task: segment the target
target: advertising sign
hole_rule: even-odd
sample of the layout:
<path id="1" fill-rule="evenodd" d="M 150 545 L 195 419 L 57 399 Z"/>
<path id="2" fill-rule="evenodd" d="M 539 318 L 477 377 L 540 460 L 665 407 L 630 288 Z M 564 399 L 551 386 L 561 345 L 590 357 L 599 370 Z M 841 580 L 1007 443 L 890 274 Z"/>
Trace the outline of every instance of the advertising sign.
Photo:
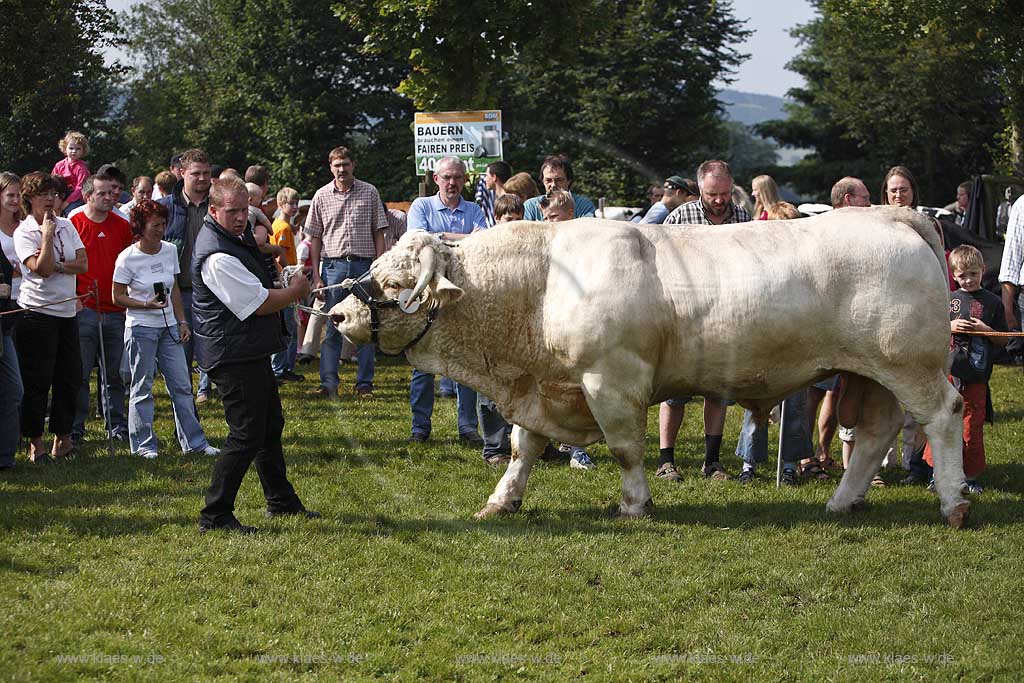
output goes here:
<path id="1" fill-rule="evenodd" d="M 482 173 L 488 164 L 502 159 L 502 134 L 500 109 L 480 111 L 440 112 L 432 113 L 416 112 L 414 127 L 416 173 L 421 176 L 432 173 L 437 160 L 446 156 L 457 156 L 465 162 L 469 173 Z"/>

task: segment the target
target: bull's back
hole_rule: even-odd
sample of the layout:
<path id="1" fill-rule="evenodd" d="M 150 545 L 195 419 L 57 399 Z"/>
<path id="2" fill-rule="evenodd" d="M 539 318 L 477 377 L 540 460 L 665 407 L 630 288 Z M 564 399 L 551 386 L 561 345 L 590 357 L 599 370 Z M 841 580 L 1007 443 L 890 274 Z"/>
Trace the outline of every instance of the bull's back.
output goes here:
<path id="1" fill-rule="evenodd" d="M 662 233 L 652 239 L 657 253 L 658 275 L 675 312 L 675 321 L 665 347 L 660 377 L 663 384 L 695 391 L 708 390 L 739 396 L 772 395 L 776 378 L 786 374 L 811 375 L 826 369 L 868 370 L 867 365 L 902 358 L 909 362 L 943 363 L 948 336 L 946 317 L 948 297 L 944 273 L 933 248 L 916 230 L 894 218 L 892 209 L 867 209 L 859 211 L 843 211 L 814 218 L 720 226 L 662 227 Z"/>

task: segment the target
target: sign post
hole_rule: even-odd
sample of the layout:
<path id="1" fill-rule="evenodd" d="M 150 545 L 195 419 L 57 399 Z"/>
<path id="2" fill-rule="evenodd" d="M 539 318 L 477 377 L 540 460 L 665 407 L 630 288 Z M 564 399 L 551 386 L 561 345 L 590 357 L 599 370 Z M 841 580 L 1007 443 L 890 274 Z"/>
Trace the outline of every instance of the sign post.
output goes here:
<path id="1" fill-rule="evenodd" d="M 479 111 L 439 112 L 433 113 L 419 112 L 415 114 L 414 128 L 416 173 L 420 176 L 426 176 L 433 172 L 436 162 L 445 156 L 456 156 L 464 161 L 469 173 L 482 173 L 488 164 L 502 159 L 502 134 L 500 109 Z"/>

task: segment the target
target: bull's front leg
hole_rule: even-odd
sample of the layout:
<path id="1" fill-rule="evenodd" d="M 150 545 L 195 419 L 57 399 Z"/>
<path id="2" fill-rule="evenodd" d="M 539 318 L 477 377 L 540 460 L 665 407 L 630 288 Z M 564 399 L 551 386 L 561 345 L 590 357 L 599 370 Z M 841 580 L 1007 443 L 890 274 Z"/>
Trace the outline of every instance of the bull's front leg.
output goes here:
<path id="1" fill-rule="evenodd" d="M 485 519 L 500 514 L 507 514 L 516 512 L 520 509 L 530 470 L 548 442 L 547 438 L 522 428 L 518 425 L 514 425 L 511 435 L 512 459 L 500 481 L 484 507 L 474 516 L 478 519 Z"/>

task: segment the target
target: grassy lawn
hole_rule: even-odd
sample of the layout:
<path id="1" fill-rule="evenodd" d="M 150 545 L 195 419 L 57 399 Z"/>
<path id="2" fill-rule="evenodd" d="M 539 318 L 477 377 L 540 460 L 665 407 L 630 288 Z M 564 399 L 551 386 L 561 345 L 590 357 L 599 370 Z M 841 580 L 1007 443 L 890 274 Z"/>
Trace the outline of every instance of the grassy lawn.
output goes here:
<path id="1" fill-rule="evenodd" d="M 987 432 L 989 467 L 967 531 L 950 531 L 939 517 L 937 500 L 923 489 L 891 487 L 869 493 L 870 508 L 852 517 L 832 518 L 823 509 L 836 481 L 777 490 L 767 475 L 749 487 L 703 480 L 696 474 L 703 451 L 699 407 L 689 408 L 676 458 L 687 479 L 677 485 L 655 479 L 658 411 L 650 409 L 647 462 L 657 513 L 648 520 L 613 520 L 619 497 L 619 469 L 603 446 L 596 447 L 597 471 L 580 473 L 564 465 L 538 464 L 519 515 L 480 523 L 472 520 L 500 476 L 456 438 L 454 401 L 437 400 L 432 442 L 409 446 L 408 366 L 388 361 L 378 365 L 376 400 L 358 403 L 350 393 L 335 403 L 305 397 L 312 381 L 283 388 L 286 415 L 285 449 L 292 480 L 307 506 L 324 513 L 324 520 L 265 520 L 258 478 L 250 470 L 239 497 L 238 519 L 261 527 L 256 537 L 197 533 L 196 522 L 212 461 L 173 453 L 169 402 L 158 387 L 157 429 L 164 448 L 156 461 L 107 456 L 95 419 L 79 458 L 53 467 L 24 464 L 0 477 L 1 678 L 14 681 L 163 681 L 510 680 L 707 681 L 1020 680 L 1021 567 L 1024 562 L 1024 466 L 1019 462 L 1024 426 L 1024 376 L 1019 369 L 997 368 L 992 387 L 999 420 Z M 215 446 L 226 436 L 221 404 L 212 400 L 202 409 L 203 424 Z M 722 460 L 735 476 L 740 410 L 731 408 Z M 344 366 L 342 382 L 351 387 L 353 366 Z"/>

